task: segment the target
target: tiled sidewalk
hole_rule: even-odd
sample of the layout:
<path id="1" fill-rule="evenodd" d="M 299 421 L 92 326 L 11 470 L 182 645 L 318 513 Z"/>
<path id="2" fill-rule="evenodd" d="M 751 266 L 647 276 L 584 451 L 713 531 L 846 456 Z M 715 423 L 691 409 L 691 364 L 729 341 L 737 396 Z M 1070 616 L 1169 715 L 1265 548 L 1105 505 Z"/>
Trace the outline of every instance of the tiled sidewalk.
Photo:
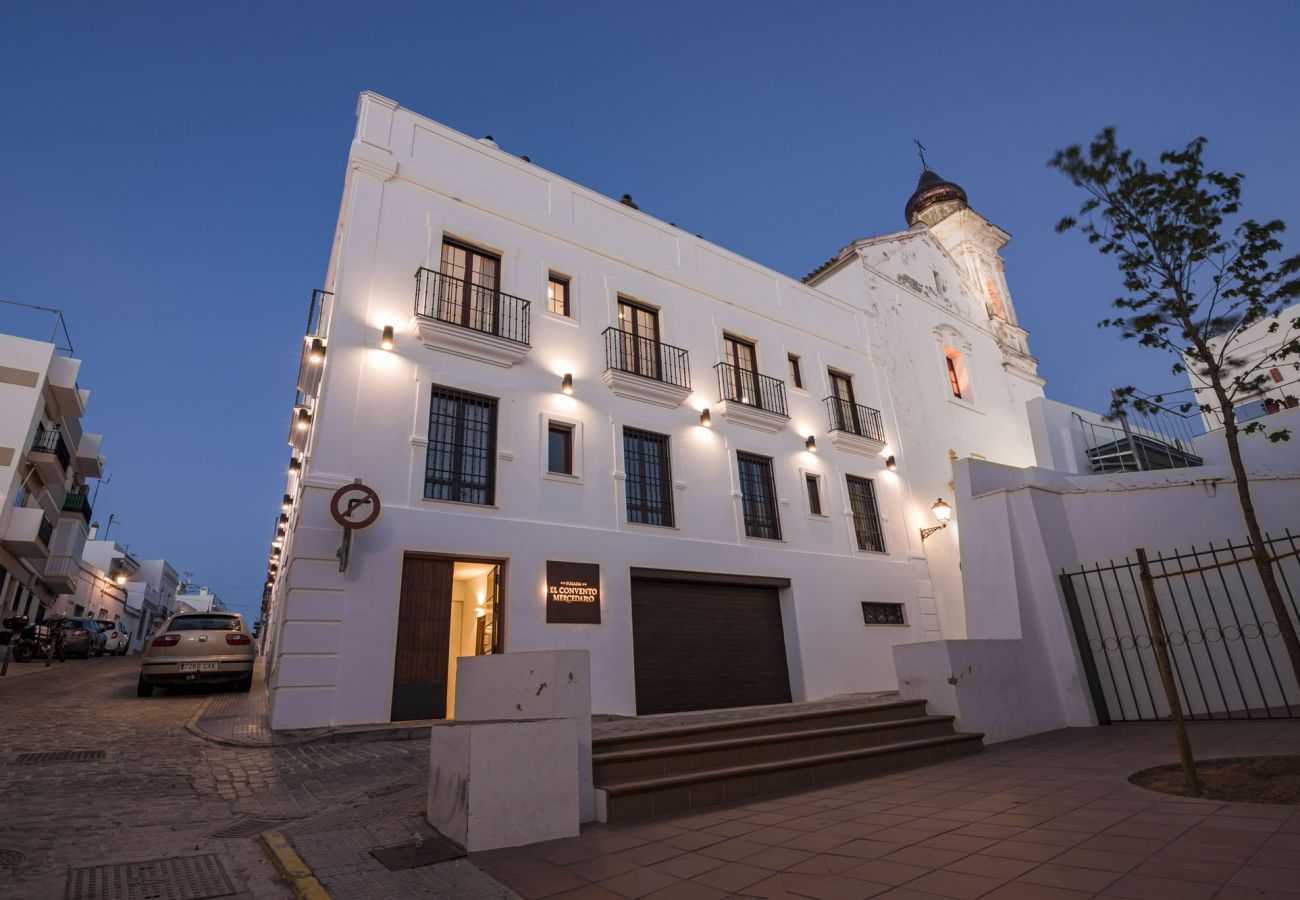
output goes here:
<path id="1" fill-rule="evenodd" d="M 714 897 L 922 900 L 983 897 L 992 900 L 1080 900 L 1091 897 L 1165 900 L 1300 898 L 1300 808 L 1179 799 L 1137 788 L 1125 780 L 1135 770 L 1176 761 L 1170 729 L 1163 725 L 1120 725 L 1064 731 L 995 746 L 981 754 L 886 776 L 753 802 L 615 826 L 591 826 L 577 838 L 471 856 L 473 861 L 526 898 Z M 1195 751 L 1203 758 L 1300 752 L 1300 721 L 1199 724 L 1192 725 Z"/>

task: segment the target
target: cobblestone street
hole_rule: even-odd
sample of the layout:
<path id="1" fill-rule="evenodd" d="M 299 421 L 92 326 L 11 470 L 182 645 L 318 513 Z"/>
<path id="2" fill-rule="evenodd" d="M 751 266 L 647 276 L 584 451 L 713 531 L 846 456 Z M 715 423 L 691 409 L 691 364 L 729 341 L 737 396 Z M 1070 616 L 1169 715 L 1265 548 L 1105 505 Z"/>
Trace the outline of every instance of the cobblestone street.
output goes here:
<path id="1" fill-rule="evenodd" d="M 0 868 L 0 898 L 63 898 L 69 868 L 215 852 L 240 897 L 291 897 L 256 840 L 259 831 L 340 806 L 379 787 L 424 773 L 428 744 L 420 740 L 271 747 L 229 747 L 202 740 L 184 727 L 211 695 L 207 689 L 160 691 L 147 700 L 134 696 L 139 660 L 106 658 L 55 663 L 51 671 L 0 680 L 0 772 L 3 776 L 3 801 L 0 805 L 0 850 L 18 851 L 26 858 L 12 867 Z M 68 762 L 18 763 L 20 753 L 102 750 L 102 759 Z M 214 836 L 226 829 L 233 837 Z"/>

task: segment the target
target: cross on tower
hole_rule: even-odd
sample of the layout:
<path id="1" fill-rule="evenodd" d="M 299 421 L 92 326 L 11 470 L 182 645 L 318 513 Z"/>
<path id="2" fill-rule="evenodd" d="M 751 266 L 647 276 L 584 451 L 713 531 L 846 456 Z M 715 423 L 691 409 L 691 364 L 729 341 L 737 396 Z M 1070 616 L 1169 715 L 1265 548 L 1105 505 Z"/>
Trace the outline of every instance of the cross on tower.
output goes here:
<path id="1" fill-rule="evenodd" d="M 919 139 L 913 139 L 918 149 L 918 153 L 922 165 L 923 171 L 928 171 L 928 165 L 924 155 L 926 149 Z"/>

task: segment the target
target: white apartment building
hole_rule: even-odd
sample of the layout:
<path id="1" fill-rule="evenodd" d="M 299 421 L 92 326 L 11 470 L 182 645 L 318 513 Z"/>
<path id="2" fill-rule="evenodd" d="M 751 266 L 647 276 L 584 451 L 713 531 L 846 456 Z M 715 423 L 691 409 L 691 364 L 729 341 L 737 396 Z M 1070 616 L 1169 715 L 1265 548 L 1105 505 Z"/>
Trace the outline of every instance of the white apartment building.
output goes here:
<path id="1" fill-rule="evenodd" d="M 85 544 L 84 559 L 121 588 L 124 608 L 121 620 L 131 635 L 130 652 L 141 651 L 153 628 L 170 614 L 175 606 L 179 580 L 176 570 L 163 559 L 139 560 L 130 554 L 125 547 L 113 540 L 97 539 L 98 526 L 93 526 L 91 537 Z"/>
<path id="2" fill-rule="evenodd" d="M 49 614 L 57 598 L 77 591 L 80 562 L 89 527 L 91 507 L 86 480 L 102 476 L 105 459 L 100 453 L 101 435 L 83 432 L 81 422 L 90 393 L 77 384 L 81 361 L 61 353 L 58 344 L 0 333 L 0 617 L 26 615 L 35 623 Z"/>
<path id="3" fill-rule="evenodd" d="M 218 612 L 226 610 L 226 606 L 215 593 L 211 592 L 207 587 L 201 587 L 196 591 L 183 593 L 175 595 L 175 610 L 179 612 Z"/>
<path id="4" fill-rule="evenodd" d="M 1271 359 L 1283 346 L 1300 338 L 1300 329 L 1294 326 L 1300 319 L 1300 304 L 1296 304 L 1275 315 L 1259 320 L 1246 328 L 1232 341 L 1227 378 L 1263 376 L 1262 388 L 1253 395 L 1237 398 L 1235 410 L 1237 421 L 1241 423 L 1300 407 L 1300 359 L 1293 355 L 1282 359 Z M 1194 364 L 1188 364 L 1187 375 L 1196 403 L 1216 405 L 1207 381 L 1198 375 Z M 1224 427 L 1217 409 L 1201 412 L 1206 432 Z M 1211 341 L 1210 346 L 1215 354 L 1222 353 L 1221 342 Z"/>
<path id="5" fill-rule="evenodd" d="M 927 171 L 906 207 L 907 231 L 852 242 L 804 281 L 792 279 L 506 152 L 366 93 L 361 98 L 325 287 L 314 294 L 290 429 L 291 469 L 265 593 L 274 728 L 453 717 L 456 659 L 471 654 L 582 648 L 591 654 L 594 712 L 626 715 L 769 703 L 896 687 L 893 645 L 967 635 L 955 532 L 935 518 L 953 502 L 953 461 L 967 455 L 1024 467 L 1035 462 L 1024 403 L 1042 392 L 997 254 L 1009 237 L 970 209 L 960 188 Z M 333 495 L 359 480 L 383 507 L 372 525 L 354 530 L 342 569 L 343 529 L 330 509 Z M 354 489 L 352 509 L 367 519 L 374 503 Z"/>

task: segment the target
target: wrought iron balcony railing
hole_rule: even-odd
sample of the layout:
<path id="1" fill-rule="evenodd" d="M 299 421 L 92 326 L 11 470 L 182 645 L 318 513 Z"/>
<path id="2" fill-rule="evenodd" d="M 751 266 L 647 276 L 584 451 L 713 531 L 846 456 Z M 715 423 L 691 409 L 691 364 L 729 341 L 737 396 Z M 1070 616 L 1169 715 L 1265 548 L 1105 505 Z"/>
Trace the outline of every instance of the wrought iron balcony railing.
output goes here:
<path id="1" fill-rule="evenodd" d="M 35 451 L 51 453 L 57 457 L 65 471 L 71 463 L 71 454 L 58 427 L 48 429 L 42 426 L 37 429 L 31 449 Z"/>
<path id="2" fill-rule="evenodd" d="M 609 326 L 603 333 L 605 339 L 607 368 L 624 372 L 689 389 L 690 379 L 688 351 Z"/>
<path id="3" fill-rule="evenodd" d="M 66 494 L 61 509 L 66 512 L 75 512 L 81 515 L 89 527 L 92 517 L 92 507 L 88 492 L 83 488 L 81 491 L 71 491 Z"/>
<path id="4" fill-rule="evenodd" d="M 325 331 L 327 327 L 328 317 L 327 304 L 333 300 L 334 293 L 321 289 L 313 289 L 309 309 L 309 314 L 306 331 L 307 337 L 327 337 Z"/>
<path id="5" fill-rule="evenodd" d="M 526 346 L 530 345 L 530 301 L 422 267 L 416 273 L 417 285 L 415 307 L 417 315 L 503 338 Z"/>
<path id="6" fill-rule="evenodd" d="M 886 442 L 880 411 L 836 397 L 831 396 L 824 399 L 829 416 L 830 430 L 846 432 L 883 443 Z"/>
<path id="7" fill-rule="evenodd" d="M 735 402 L 784 416 L 788 416 L 784 381 L 759 374 L 754 371 L 723 362 L 715 366 L 718 377 L 721 400 Z"/>

